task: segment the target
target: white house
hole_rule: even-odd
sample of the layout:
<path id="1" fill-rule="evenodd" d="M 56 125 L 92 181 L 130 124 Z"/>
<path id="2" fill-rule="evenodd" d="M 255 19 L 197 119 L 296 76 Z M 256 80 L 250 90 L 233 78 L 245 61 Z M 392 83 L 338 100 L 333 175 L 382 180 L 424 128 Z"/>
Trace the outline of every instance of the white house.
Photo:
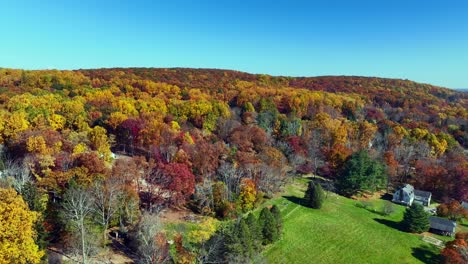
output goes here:
<path id="1" fill-rule="evenodd" d="M 429 206 L 430 205 L 430 201 L 432 194 L 429 192 L 419 190 L 415 190 L 413 186 L 409 184 L 407 184 L 402 187 L 396 190 L 393 196 L 392 202 L 393 200 L 393 202 L 409 206 L 411 206 L 413 202 L 415 202 L 421 204 L 425 206 Z"/>
<path id="2" fill-rule="evenodd" d="M 406 184 L 406 185 L 396 190 L 393 196 L 392 202 L 393 200 L 393 202 L 409 206 L 413 203 L 414 199 L 414 188 L 412 185 L 408 184 Z"/>

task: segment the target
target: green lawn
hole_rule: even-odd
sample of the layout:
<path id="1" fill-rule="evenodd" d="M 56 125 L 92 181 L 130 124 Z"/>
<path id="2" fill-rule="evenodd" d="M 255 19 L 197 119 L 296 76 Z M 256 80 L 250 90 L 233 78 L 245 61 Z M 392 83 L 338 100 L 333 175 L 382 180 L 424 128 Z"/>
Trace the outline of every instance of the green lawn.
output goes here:
<path id="1" fill-rule="evenodd" d="M 436 263 L 436 255 L 439 250 L 435 247 L 421 240 L 421 236 L 404 232 L 397 229 L 398 223 L 402 218 L 404 207 L 396 205 L 396 212 L 387 217 L 356 206 L 357 201 L 330 193 L 323 207 L 319 210 L 307 208 L 298 204 L 304 192 L 307 179 L 297 179 L 293 185 L 288 186 L 283 197 L 273 199 L 267 204 L 277 204 L 282 211 L 284 219 L 284 233 L 281 240 L 267 248 L 263 253 L 269 263 L 393 263 Z M 380 209 L 383 203 L 382 199 L 374 201 L 375 208 Z"/>

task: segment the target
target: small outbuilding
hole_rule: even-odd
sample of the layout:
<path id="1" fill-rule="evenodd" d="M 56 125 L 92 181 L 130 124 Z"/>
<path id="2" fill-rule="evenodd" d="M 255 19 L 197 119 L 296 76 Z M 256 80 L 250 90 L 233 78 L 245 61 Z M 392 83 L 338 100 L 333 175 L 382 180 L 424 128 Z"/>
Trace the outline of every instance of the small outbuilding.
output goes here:
<path id="1" fill-rule="evenodd" d="M 430 231 L 434 233 L 441 234 L 441 235 L 452 236 L 455 234 L 456 230 L 457 223 L 454 221 L 448 219 L 432 216 L 429 217 L 430 227 Z"/>

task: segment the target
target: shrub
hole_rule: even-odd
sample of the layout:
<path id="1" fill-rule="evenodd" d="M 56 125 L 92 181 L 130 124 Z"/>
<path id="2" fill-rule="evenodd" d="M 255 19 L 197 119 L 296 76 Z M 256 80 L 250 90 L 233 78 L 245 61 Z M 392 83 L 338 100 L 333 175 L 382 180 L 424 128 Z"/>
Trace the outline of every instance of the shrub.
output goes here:
<path id="1" fill-rule="evenodd" d="M 386 201 L 385 202 L 383 205 L 382 209 L 382 213 L 385 215 L 389 215 L 395 212 L 395 208 L 392 202 Z"/>
<path id="2" fill-rule="evenodd" d="M 312 208 L 319 209 L 322 207 L 324 200 L 325 197 L 324 192 L 320 184 L 315 184 L 312 180 L 309 184 L 304 197 L 307 206 L 308 206 Z"/>

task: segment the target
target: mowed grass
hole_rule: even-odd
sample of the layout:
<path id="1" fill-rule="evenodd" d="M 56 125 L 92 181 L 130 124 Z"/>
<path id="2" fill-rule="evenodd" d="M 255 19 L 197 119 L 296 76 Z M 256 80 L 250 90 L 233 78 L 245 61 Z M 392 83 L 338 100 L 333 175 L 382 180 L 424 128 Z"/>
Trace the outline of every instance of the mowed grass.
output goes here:
<path id="1" fill-rule="evenodd" d="M 389 216 L 383 216 L 377 213 L 356 206 L 357 201 L 330 193 L 322 208 L 318 210 L 305 207 L 299 204 L 306 186 L 307 179 L 298 179 L 286 189 L 284 196 L 271 200 L 268 204 L 277 204 L 282 211 L 284 221 L 283 225 L 284 231 L 282 238 L 277 242 L 267 248 L 263 253 L 269 263 L 393 263 L 437 263 L 438 248 L 421 240 L 421 236 L 404 232 L 398 230 L 398 223 L 402 218 L 404 207 L 395 205 L 396 212 Z M 380 209 L 384 202 L 383 200 L 377 200 L 373 202 L 376 209 Z"/>

